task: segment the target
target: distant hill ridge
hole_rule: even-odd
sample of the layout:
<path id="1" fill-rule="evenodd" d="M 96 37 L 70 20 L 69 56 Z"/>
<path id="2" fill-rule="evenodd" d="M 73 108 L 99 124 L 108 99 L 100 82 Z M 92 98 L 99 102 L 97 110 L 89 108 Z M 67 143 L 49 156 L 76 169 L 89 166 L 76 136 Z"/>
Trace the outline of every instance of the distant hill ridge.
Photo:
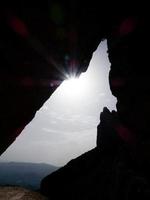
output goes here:
<path id="1" fill-rule="evenodd" d="M 59 167 L 54 166 L 49 164 L 41 163 L 35 163 L 17 162 L 0 162 L 0 185 L 10 185 L 21 186 L 30 189 L 35 190 L 39 189 L 40 183 L 43 178 L 49 174 L 57 170 Z"/>

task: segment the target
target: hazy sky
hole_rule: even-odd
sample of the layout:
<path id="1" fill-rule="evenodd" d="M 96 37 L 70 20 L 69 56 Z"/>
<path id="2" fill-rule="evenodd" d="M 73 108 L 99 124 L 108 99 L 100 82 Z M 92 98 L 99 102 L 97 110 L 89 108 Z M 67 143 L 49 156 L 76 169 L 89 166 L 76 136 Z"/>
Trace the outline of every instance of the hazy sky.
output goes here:
<path id="1" fill-rule="evenodd" d="M 109 87 L 108 76 L 110 64 L 107 57 L 107 48 L 106 41 L 103 41 L 94 53 L 87 72 L 82 74 L 79 79 L 79 83 L 69 83 L 69 81 L 65 81 L 53 94 L 50 98 L 36 114 L 35 118 L 28 124 L 21 134 L 16 140 L 1 157 L 0 161 L 10 161 L 33 162 L 37 163 L 42 162 L 60 166 L 64 165 L 70 160 L 95 147 L 96 143 L 96 129 L 99 122 L 99 115 L 105 105 L 111 110 L 116 108 L 116 99 L 112 95 Z"/>

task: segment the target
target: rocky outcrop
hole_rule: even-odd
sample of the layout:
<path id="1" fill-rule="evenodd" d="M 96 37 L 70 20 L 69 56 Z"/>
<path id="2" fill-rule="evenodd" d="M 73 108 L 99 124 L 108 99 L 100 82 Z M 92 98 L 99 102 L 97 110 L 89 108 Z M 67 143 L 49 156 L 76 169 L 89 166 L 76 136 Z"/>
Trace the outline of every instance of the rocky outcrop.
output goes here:
<path id="1" fill-rule="evenodd" d="M 0 93 L 1 96 L 0 101 L 1 108 L 0 117 L 0 154 L 11 144 L 24 128 L 33 118 L 36 112 L 50 96 L 63 80 L 72 74 L 76 74 L 77 75 L 86 70 L 90 61 L 93 52 L 97 47 L 102 38 L 101 27 L 97 25 L 98 18 L 97 17 L 97 6 L 92 7 L 87 4 L 87 6 L 80 2 L 68 1 L 40 1 L 35 4 L 30 1 L 16 1 L 10 2 L 4 1 L 6 2 L 0 6 L 0 24 L 1 28 L 0 37 Z"/>
<path id="2" fill-rule="evenodd" d="M 111 68 L 109 78 L 111 91 L 117 98 L 117 113 L 106 111 L 101 123 L 98 128 L 101 132 L 97 141 L 98 146 L 96 148 L 75 160 L 71 161 L 68 165 L 43 180 L 41 187 L 43 193 L 55 199 L 65 197 L 65 199 L 129 199 L 138 198 L 140 190 L 141 200 L 143 194 L 145 198 L 150 194 L 149 189 L 149 170 L 144 168 L 149 165 L 148 159 L 137 162 L 138 152 L 140 141 L 145 142 L 149 137 L 149 115 L 150 111 L 149 100 L 149 58 L 148 51 L 144 51 L 149 45 L 149 14 L 145 11 L 144 15 L 141 3 L 139 11 L 137 3 L 132 10 L 131 2 L 110 5 L 106 0 L 100 4 L 94 2 L 68 1 L 43 1 L 34 3 L 27 1 L 19 1 L 15 0 L 11 2 L 5 1 L 5 4 L 1 5 L 0 16 L 1 29 L 0 36 L 0 60 L 1 64 L 0 69 L 0 90 L 1 94 L 0 103 L 1 108 L 0 123 L 0 153 L 4 152 L 6 148 L 10 145 L 32 119 L 37 111 L 50 96 L 57 87 L 64 79 L 73 74 L 78 76 L 81 72 L 86 70 L 93 53 L 103 38 L 106 38 L 108 43 L 108 54 L 111 64 Z M 143 91 L 144 95 L 139 95 L 139 91 Z M 142 155 L 148 156 L 144 150 Z M 108 120 L 114 119 L 113 123 Z M 107 10 L 109 6 L 112 10 Z M 132 149 L 131 146 L 136 148 Z"/>
<path id="3" fill-rule="evenodd" d="M 74 200 L 77 199 L 79 200 L 84 199 L 94 200 L 101 199 L 109 199 L 109 195 L 111 195 L 110 191 L 108 192 L 108 186 L 112 180 L 111 181 L 112 172 L 112 168 L 116 155 L 116 153 L 120 147 L 123 143 L 117 135 L 115 129 L 113 128 L 114 116 L 106 107 L 101 114 L 101 122 L 97 129 L 98 132 L 97 137 L 97 147 L 73 160 L 71 160 L 68 164 L 61 168 L 57 171 L 44 178 L 41 183 L 41 192 L 45 195 L 52 199 L 59 199 L 61 198 Z"/>
<path id="4" fill-rule="evenodd" d="M 65 166 L 44 179 L 41 184 L 41 192 L 51 198 L 59 199 L 62 198 L 75 200 L 73 199 L 102 199 L 129 200 L 134 198 L 137 199 L 143 199 L 145 200 L 150 198 L 150 164 L 149 160 L 150 156 L 150 149 L 149 118 L 150 108 L 149 101 L 150 95 L 149 78 L 149 57 L 147 52 L 143 51 L 150 43 L 148 34 L 148 16 L 144 15 L 129 15 L 129 16 L 116 22 L 115 26 L 111 29 L 107 36 L 108 48 L 108 54 L 111 65 L 109 77 L 111 91 L 117 98 L 117 112 L 113 111 L 111 112 L 105 107 L 100 117 L 101 122 L 98 127 L 97 147 L 74 160 L 71 161 Z M 145 44 L 141 38 L 146 37 L 146 42 Z M 139 95 L 139 91 L 143 91 L 143 96 Z"/>
<path id="5" fill-rule="evenodd" d="M 34 3 L 31 1 L 21 1 L 15 0 L 11 2 L 5 0 L 0 7 L 0 24 L 1 28 L 0 37 L 0 83 L 1 81 L 0 88 L 1 95 L 0 102 L 1 107 L 0 120 L 0 153 L 4 152 L 7 147 L 11 144 L 24 128 L 33 118 L 36 112 L 50 96 L 60 83 L 65 79 L 72 74 L 77 75 L 86 70 L 87 68 L 93 53 L 103 38 L 106 38 L 111 29 L 116 26 L 116 24 L 130 14 L 129 7 L 122 9 L 122 5 L 117 4 L 117 7 L 114 3 L 110 11 L 107 10 L 107 1 L 99 3 L 93 2 L 69 1 L 41 1 Z M 121 9 L 118 9 L 119 5 Z"/>
<path id="6" fill-rule="evenodd" d="M 149 166 L 150 168 L 149 155 L 150 150 L 149 146 L 150 142 L 142 146 L 138 144 L 132 143 L 133 141 L 123 125 L 119 124 L 117 117 L 115 112 L 110 112 L 106 107 L 101 114 L 101 122 L 98 128 L 98 132 L 97 147 L 90 151 L 69 162 L 68 164 L 61 168 L 57 171 L 44 178 L 41 183 L 41 192 L 48 197 L 56 200 L 60 198 L 70 200 L 82 200 L 84 199 L 89 200 L 93 199 L 96 200 L 103 199 L 129 200 L 135 198 L 143 199 L 145 200 L 150 198 L 150 175 Z M 123 128 L 117 129 L 118 126 Z"/>
<path id="7" fill-rule="evenodd" d="M 0 199 L 3 200 L 46 200 L 48 199 L 37 192 L 35 192 L 19 187 L 14 187 L 6 186 L 4 187 L 0 187 Z"/>

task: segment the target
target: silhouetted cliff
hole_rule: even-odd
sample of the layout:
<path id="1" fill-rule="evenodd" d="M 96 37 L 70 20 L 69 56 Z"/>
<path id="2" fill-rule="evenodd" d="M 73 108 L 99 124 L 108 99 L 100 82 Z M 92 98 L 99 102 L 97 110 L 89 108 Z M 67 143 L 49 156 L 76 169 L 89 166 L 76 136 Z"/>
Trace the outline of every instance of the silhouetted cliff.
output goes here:
<path id="1" fill-rule="evenodd" d="M 30 1 L 21 1 L 15 0 L 10 2 L 6 0 L 1 2 L 0 11 L 0 24 L 1 28 L 0 37 L 0 79 L 1 83 L 0 86 L 1 96 L 0 103 L 1 107 L 0 124 L 0 153 L 4 152 L 7 147 L 11 144 L 24 128 L 33 118 L 36 112 L 50 96 L 61 82 L 72 74 L 79 74 L 87 69 L 89 63 L 93 53 L 103 38 L 107 38 L 108 35 L 117 24 L 128 16 L 137 12 L 138 14 L 141 13 L 141 6 L 138 13 L 138 4 L 134 9 L 126 3 L 123 8 L 121 4 L 113 4 L 112 8 L 107 1 L 99 3 L 100 2 L 85 2 L 70 0 L 72 1 L 48 1 L 50 0 L 36 2 Z M 110 11 L 107 7 L 111 7 Z"/>
<path id="2" fill-rule="evenodd" d="M 117 113 L 106 110 L 102 113 L 101 123 L 98 127 L 98 134 L 97 147 L 91 151 L 72 161 L 67 165 L 43 180 L 41 187 L 43 193 L 55 199 L 63 198 L 68 199 L 123 199 L 127 200 L 135 198 L 142 199 L 149 199 L 150 193 L 149 159 L 150 155 L 149 144 L 149 118 L 150 108 L 149 103 L 150 95 L 149 72 L 149 11 L 146 10 L 146 5 L 142 2 L 131 5 L 131 1 L 110 4 L 108 1 L 95 3 L 95 1 L 85 3 L 82 1 L 51 1 L 47 0 L 34 3 L 31 1 L 19 1 L 15 0 L 10 2 L 6 0 L 4 4 L 1 3 L 0 14 L 0 25 L 1 29 L 0 34 L 0 90 L 1 94 L 0 103 L 1 108 L 0 123 L 0 153 L 4 152 L 6 148 L 10 145 L 21 132 L 26 125 L 32 120 L 36 112 L 50 96 L 53 92 L 63 80 L 72 74 L 78 75 L 87 68 L 93 53 L 103 38 L 107 39 L 108 49 L 108 54 L 111 64 L 109 76 L 110 88 L 113 94 L 117 99 Z"/>
<path id="3" fill-rule="evenodd" d="M 150 198 L 150 170 L 149 172 L 150 164 L 149 160 L 150 150 L 150 141 L 146 143 L 141 144 L 131 145 L 130 140 L 127 142 L 125 137 L 120 134 L 126 133 L 120 129 L 115 129 L 116 125 L 119 121 L 115 118 L 117 114 L 113 110 L 112 114 L 106 107 L 101 114 L 101 122 L 98 128 L 98 136 L 97 147 L 90 151 L 69 162 L 67 165 L 61 168 L 43 179 L 41 183 L 41 192 L 45 195 L 49 197 L 49 199 L 54 199 L 56 200 L 60 198 L 70 200 L 95 200 L 102 199 L 129 200 L 135 198 L 145 200 Z"/>

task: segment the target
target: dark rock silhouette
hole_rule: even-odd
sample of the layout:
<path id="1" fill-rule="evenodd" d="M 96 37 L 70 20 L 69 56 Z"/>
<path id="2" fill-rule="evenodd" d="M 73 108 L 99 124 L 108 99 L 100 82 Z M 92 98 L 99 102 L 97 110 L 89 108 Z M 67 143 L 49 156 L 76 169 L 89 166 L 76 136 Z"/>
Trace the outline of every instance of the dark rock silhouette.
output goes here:
<path id="1" fill-rule="evenodd" d="M 150 173 L 149 169 L 150 165 L 149 158 L 147 150 L 149 150 L 149 142 L 147 146 L 144 150 L 145 144 L 135 146 L 131 144 L 132 140 L 127 140 L 128 131 L 126 135 L 122 129 L 117 129 L 115 125 L 120 126 L 118 119 L 114 119 L 114 113 L 109 112 L 108 109 L 104 109 L 104 110 L 101 114 L 101 122 L 98 128 L 98 134 L 97 147 L 90 151 L 71 161 L 65 166 L 59 169 L 59 170 L 44 178 L 41 183 L 41 192 L 45 195 L 49 197 L 49 199 L 59 199 L 61 198 L 74 200 L 89 199 L 89 200 L 94 199 L 96 200 L 101 199 L 121 199 L 125 200 L 137 198 L 140 199 L 150 199 Z"/>
<path id="2" fill-rule="evenodd" d="M 10 145 L 21 132 L 26 125 L 32 120 L 36 112 L 43 104 L 62 81 L 71 74 L 78 75 L 87 68 L 93 53 L 101 41 L 105 38 L 108 44 L 108 54 L 111 65 L 109 78 L 111 91 L 117 98 L 117 112 L 111 112 L 105 108 L 101 115 L 101 122 L 98 128 L 97 147 L 89 152 L 72 161 L 67 165 L 43 180 L 41 184 L 41 191 L 46 195 L 55 199 L 61 198 L 62 199 L 130 199 L 136 198 L 145 199 L 149 199 L 150 195 L 149 178 L 149 158 L 150 154 L 149 145 L 149 116 L 150 110 L 149 99 L 150 95 L 149 72 L 149 50 L 145 50 L 149 48 L 149 13 L 143 7 L 140 1 L 140 8 L 137 2 L 132 9 L 131 2 L 110 5 L 110 3 L 106 1 L 100 4 L 94 2 L 68 1 L 45 1 L 33 3 L 32 1 L 19 1 L 15 0 L 11 2 L 5 1 L 4 5 L 1 2 L 0 19 L 1 26 L 0 39 L 0 60 L 1 64 L 0 69 L 0 86 L 1 96 L 0 103 L 1 107 L 0 126 L 0 153 L 4 152 L 6 148 Z M 110 12 L 107 7 L 111 8 Z"/>
<path id="3" fill-rule="evenodd" d="M 113 27 L 107 36 L 108 48 L 108 53 L 111 64 L 111 66 L 109 78 L 111 91 L 117 98 L 117 112 L 113 111 L 111 112 L 105 107 L 100 117 L 101 121 L 97 129 L 97 147 L 91 151 L 70 162 L 65 166 L 51 175 L 47 176 L 41 183 L 41 191 L 46 195 L 53 199 L 57 199 L 61 198 L 70 199 L 122 199 L 127 200 L 136 198 L 145 200 L 150 198 L 150 160 L 149 162 L 150 154 L 149 115 L 149 104 L 150 90 L 148 80 L 149 57 L 145 51 L 145 44 L 149 46 L 148 27 L 147 28 L 148 20 L 147 16 L 128 16 L 128 17 L 117 22 L 115 27 Z M 142 39 L 142 38 L 146 37 L 146 43 Z M 142 98 L 138 91 L 142 91 Z M 53 187 L 53 189 L 49 191 L 49 186 Z"/>
<path id="4" fill-rule="evenodd" d="M 72 1 L 48 1 L 50 0 L 36 2 L 23 0 L 21 1 L 15 0 L 12 2 L 6 1 L 1 1 L 0 12 L 0 25 L 1 29 L 0 36 L 0 60 L 1 64 L 0 69 L 0 86 L 1 96 L 0 103 L 1 107 L 0 124 L 0 128 L 1 132 L 0 137 L 0 153 L 4 152 L 7 147 L 11 144 L 24 128 L 33 118 L 36 112 L 50 96 L 61 82 L 63 80 L 71 74 L 79 75 L 79 74 L 87 69 L 89 63 L 93 53 L 99 44 L 108 34 L 112 28 L 117 23 L 128 16 L 130 12 L 129 7 L 122 9 L 122 5 L 116 5 L 120 6 L 121 10 L 118 9 L 114 3 L 111 12 L 107 16 L 107 2 L 101 2 L 101 6 L 99 8 L 99 2 L 85 2 L 70 0 Z M 133 9 L 137 12 L 137 7 Z M 121 31 L 124 31 L 124 26 Z M 140 13 L 142 8 L 140 6 Z"/>
<path id="5" fill-rule="evenodd" d="M 81 74 L 79 73 L 86 70 L 90 61 L 93 52 L 97 47 L 103 34 L 98 31 L 97 22 L 93 23 L 94 19 L 98 20 L 95 11 L 96 7 L 91 8 L 88 4 L 83 13 L 82 10 L 84 3 L 71 1 L 42 1 L 34 3 L 31 1 L 18 1 L 16 0 L 12 2 L 2 1 L 0 10 L 1 26 L 0 38 L 1 50 L 0 57 L 1 62 L 0 73 L 0 86 L 1 96 L 0 103 L 1 107 L 0 126 L 1 133 L 0 136 L 0 153 L 4 152 L 6 148 L 10 145 L 32 119 L 37 111 L 50 96 L 60 83 L 71 73 Z M 92 28 L 92 32 L 88 31 Z"/>

